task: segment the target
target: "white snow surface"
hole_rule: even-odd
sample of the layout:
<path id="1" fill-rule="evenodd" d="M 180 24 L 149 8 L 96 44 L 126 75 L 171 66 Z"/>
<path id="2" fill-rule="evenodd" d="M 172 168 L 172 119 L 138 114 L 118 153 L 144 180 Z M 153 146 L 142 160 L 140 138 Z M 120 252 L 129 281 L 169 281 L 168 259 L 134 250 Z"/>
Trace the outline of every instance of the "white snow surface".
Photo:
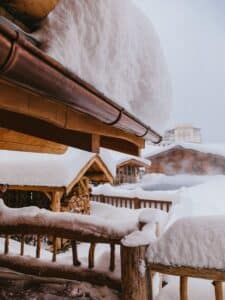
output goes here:
<path id="1" fill-rule="evenodd" d="M 132 0 L 84 0 L 61 0 L 55 10 L 51 13 L 41 29 L 33 35 L 42 42 L 43 50 L 101 92 L 156 129 L 161 128 L 169 116 L 171 90 L 169 77 L 165 61 L 158 38 L 150 21 L 140 9 L 136 6 Z"/>
<path id="2" fill-rule="evenodd" d="M 172 202 L 177 192 L 178 191 L 166 191 L 168 192 L 160 191 L 145 191 L 138 185 L 134 184 L 130 184 L 118 186 L 113 186 L 107 183 L 92 188 L 92 194 L 99 195 L 101 194 L 106 196 L 125 197 L 132 198 L 137 197 L 141 199 L 152 200 L 161 200 L 165 201 Z"/>
<path id="3" fill-rule="evenodd" d="M 53 212 L 35 207 L 11 208 L 5 206 L 4 202 L 0 198 L 0 225 L 20 225 L 18 224 L 29 225 L 44 226 L 50 228 L 64 228 L 76 231 L 81 231 L 84 233 L 92 233 L 96 235 L 108 237 L 109 236 L 116 238 L 121 238 L 130 233 L 138 228 L 138 218 L 140 211 L 130 210 L 132 209 L 116 208 L 110 205 L 95 203 L 91 203 L 91 215 L 83 215 L 72 213 L 58 212 L 60 213 Z"/>
<path id="4" fill-rule="evenodd" d="M 27 186 L 25 185 L 40 186 L 46 186 L 65 187 L 69 185 L 83 168 L 96 154 L 74 148 L 70 148 L 63 154 L 52 154 L 38 153 L 14 151 L 0 150 L 0 161 L 1 167 L 0 178 L 0 182 L 5 184 Z M 116 171 L 115 170 L 116 166 L 110 164 L 111 159 L 110 156 L 105 155 L 103 151 L 100 157 L 108 168 L 112 175 L 115 175 Z"/>
<path id="5" fill-rule="evenodd" d="M 223 216 L 195 217 L 184 218 L 177 221 L 160 237 L 158 241 L 151 243 L 148 249 L 147 254 L 148 260 L 149 262 L 158 263 L 166 265 L 179 266 L 187 266 L 203 268 L 213 268 L 223 270 L 225 270 L 225 241 L 224 237 L 225 221 L 225 215 L 221 215 Z"/>

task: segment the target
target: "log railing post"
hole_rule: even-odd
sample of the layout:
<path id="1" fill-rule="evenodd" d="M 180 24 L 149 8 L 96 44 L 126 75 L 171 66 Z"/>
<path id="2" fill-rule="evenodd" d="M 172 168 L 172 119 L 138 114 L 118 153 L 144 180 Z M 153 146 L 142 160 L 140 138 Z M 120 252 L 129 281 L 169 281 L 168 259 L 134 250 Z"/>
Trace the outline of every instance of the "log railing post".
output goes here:
<path id="1" fill-rule="evenodd" d="M 223 297 L 223 283 L 220 281 L 216 281 L 214 282 L 215 290 L 215 299 L 217 300 L 221 300 L 225 299 Z"/>
<path id="2" fill-rule="evenodd" d="M 145 267 L 145 260 L 146 246 L 132 247 L 128 247 L 121 244 L 121 261 L 122 283 L 122 300 L 145 300 L 149 299 L 149 292 L 147 278 L 147 271 Z"/>
<path id="3" fill-rule="evenodd" d="M 181 276 L 180 279 L 180 300 L 188 300 L 188 277 L 184 276 Z"/>

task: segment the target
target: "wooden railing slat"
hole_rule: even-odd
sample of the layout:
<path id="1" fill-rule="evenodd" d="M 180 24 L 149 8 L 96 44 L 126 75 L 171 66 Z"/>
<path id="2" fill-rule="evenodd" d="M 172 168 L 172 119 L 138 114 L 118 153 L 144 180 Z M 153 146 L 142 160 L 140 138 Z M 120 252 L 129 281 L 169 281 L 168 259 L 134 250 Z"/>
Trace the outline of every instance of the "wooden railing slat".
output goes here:
<path id="1" fill-rule="evenodd" d="M 77 243 L 75 240 L 72 240 L 71 243 L 72 249 L 73 261 L 73 265 L 76 266 L 80 266 L 81 264 L 81 263 L 78 258 Z"/>

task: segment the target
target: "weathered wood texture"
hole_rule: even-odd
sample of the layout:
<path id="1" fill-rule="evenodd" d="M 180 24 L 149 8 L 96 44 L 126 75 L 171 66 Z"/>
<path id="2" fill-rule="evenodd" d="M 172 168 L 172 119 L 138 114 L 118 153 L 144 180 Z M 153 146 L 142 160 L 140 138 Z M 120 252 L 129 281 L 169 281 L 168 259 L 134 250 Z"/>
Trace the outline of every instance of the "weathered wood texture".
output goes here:
<path id="1" fill-rule="evenodd" d="M 172 205 L 172 201 L 154 200 L 145 199 L 133 198 L 114 196 L 96 195 L 91 194 L 91 201 L 93 201 L 112 205 L 118 207 L 124 207 L 133 209 L 146 208 L 154 208 L 162 210 L 168 212 L 170 209 Z"/>
<path id="2" fill-rule="evenodd" d="M 126 247 L 122 245 L 121 247 L 121 251 L 122 285 L 122 300 L 149 300 L 149 292 L 147 278 L 147 273 L 145 269 L 145 259 L 146 247 Z"/>

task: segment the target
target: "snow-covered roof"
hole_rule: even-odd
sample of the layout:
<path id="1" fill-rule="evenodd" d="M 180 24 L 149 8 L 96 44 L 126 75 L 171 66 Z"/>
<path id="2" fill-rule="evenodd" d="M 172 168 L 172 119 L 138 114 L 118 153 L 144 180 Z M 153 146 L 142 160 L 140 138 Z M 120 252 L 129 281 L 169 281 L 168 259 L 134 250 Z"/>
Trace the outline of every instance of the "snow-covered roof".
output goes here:
<path id="1" fill-rule="evenodd" d="M 166 121 L 169 115 L 171 89 L 167 68 L 158 37 L 148 17 L 130 0 L 104 0 L 94 1 L 90 0 L 82 1 L 75 0 L 71 1 L 62 0 L 56 8 L 48 17 L 48 21 L 33 35 L 40 40 L 44 51 L 108 97 L 156 129 Z M 76 48 L 76 55 L 73 54 Z"/>
<path id="2" fill-rule="evenodd" d="M 151 162 L 143 157 L 139 157 L 126 154 L 111 150 L 105 149 L 102 148 L 100 152 L 101 157 L 106 163 L 111 172 L 115 175 L 116 175 L 116 169 L 119 165 L 131 160 L 134 160 L 141 163 L 142 164 L 150 166 Z"/>
<path id="3" fill-rule="evenodd" d="M 23 152 L 0 150 L 0 163 L 1 167 L 0 176 L 0 183 L 9 184 L 9 185 L 32 186 L 67 187 L 78 175 L 87 163 L 94 158 L 96 154 L 72 148 L 69 148 L 63 155 Z"/>
<path id="4" fill-rule="evenodd" d="M 142 152 L 142 156 L 146 158 L 165 152 L 177 147 L 183 147 L 181 148 L 189 149 L 197 151 L 204 153 L 208 153 L 218 155 L 225 156 L 225 144 L 206 144 L 188 143 L 181 143 L 177 144 L 171 144 L 167 146 L 147 146 Z"/>

